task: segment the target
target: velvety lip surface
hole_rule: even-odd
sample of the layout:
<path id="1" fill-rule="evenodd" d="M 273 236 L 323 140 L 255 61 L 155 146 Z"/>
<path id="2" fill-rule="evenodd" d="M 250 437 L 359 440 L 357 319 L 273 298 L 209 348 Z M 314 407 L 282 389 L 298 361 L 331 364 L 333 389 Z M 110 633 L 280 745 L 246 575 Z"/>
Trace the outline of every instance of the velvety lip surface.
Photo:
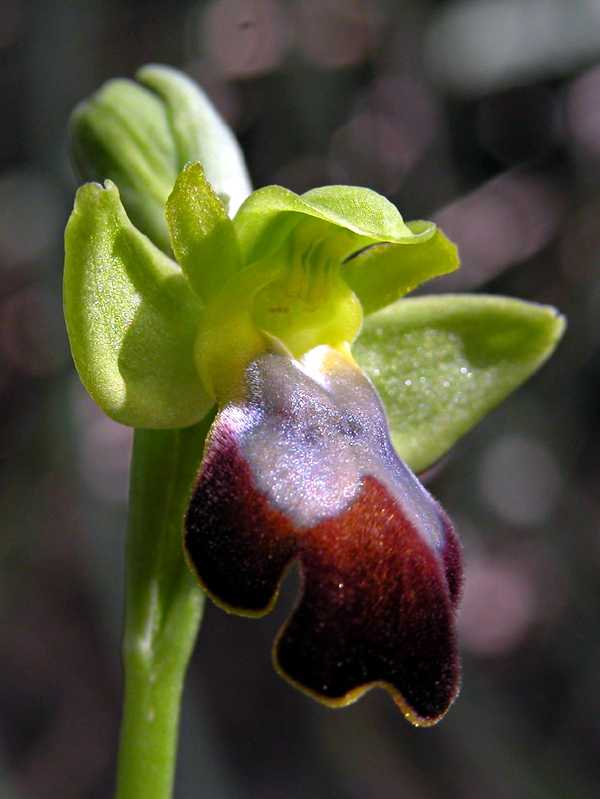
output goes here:
<path id="1" fill-rule="evenodd" d="M 447 516 L 395 453 L 389 439 L 384 412 L 373 387 L 360 370 L 335 351 L 321 346 L 300 363 L 281 355 L 265 354 L 248 366 L 244 400 L 224 406 L 215 420 L 186 518 L 185 542 L 189 560 L 201 583 L 217 603 L 235 612 L 261 616 L 273 606 L 284 571 L 293 558 L 299 561 L 303 582 L 302 596 L 292 616 L 278 636 L 274 654 L 276 667 L 293 683 L 325 703 L 336 706 L 349 703 L 374 684 L 387 688 L 408 718 L 416 724 L 432 724 L 444 714 L 458 692 L 459 670 L 453 620 L 461 585 L 460 548 Z"/>

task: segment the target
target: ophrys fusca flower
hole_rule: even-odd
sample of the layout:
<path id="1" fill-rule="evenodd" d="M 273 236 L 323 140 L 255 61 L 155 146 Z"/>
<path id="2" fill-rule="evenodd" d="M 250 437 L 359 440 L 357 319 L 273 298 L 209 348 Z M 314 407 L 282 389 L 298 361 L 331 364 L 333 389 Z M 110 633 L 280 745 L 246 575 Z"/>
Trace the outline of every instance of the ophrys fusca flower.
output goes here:
<path id="1" fill-rule="evenodd" d="M 459 671 L 454 623 L 461 582 L 460 548 L 448 517 L 411 470 L 423 471 L 544 361 L 562 333 L 563 322 L 553 309 L 499 297 L 448 296 L 402 299 L 414 286 L 458 267 L 456 249 L 431 222 L 405 223 L 396 208 L 380 195 L 361 187 L 326 186 L 299 196 L 277 185 L 257 190 L 241 203 L 240 192 L 228 192 L 226 172 L 215 171 L 214 188 L 197 162 L 183 167 L 170 194 L 165 190 L 183 153 L 194 154 L 196 127 L 174 124 L 173 105 L 189 95 L 183 79 L 155 66 L 142 76 L 159 97 L 135 96 L 141 124 L 159 132 L 148 142 L 123 198 L 144 232 L 132 225 L 115 184 L 88 184 L 80 190 L 66 233 L 65 312 L 73 356 L 84 385 L 102 408 L 117 421 L 139 428 L 180 430 L 214 416 L 182 520 L 188 561 L 200 582 L 218 605 L 250 616 L 270 611 L 287 567 L 297 561 L 302 578 L 301 599 L 275 643 L 275 665 L 290 681 L 328 705 L 345 705 L 374 685 L 386 687 L 411 722 L 430 725 L 445 713 L 458 691 Z M 105 129 L 95 124 L 102 107 L 80 112 L 78 123 L 93 145 Z M 140 203 L 154 163 L 161 165 L 161 183 L 148 204 Z M 233 219 L 228 216 L 228 194 L 235 197 Z M 124 162 L 116 144 L 117 178 Z"/>

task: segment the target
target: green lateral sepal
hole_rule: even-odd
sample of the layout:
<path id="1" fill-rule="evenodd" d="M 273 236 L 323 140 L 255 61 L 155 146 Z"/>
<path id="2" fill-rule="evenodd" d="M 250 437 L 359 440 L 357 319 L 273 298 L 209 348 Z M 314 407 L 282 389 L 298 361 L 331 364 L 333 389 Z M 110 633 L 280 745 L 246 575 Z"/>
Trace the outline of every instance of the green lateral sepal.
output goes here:
<path id="1" fill-rule="evenodd" d="M 65 233 L 64 311 L 73 358 L 83 383 L 90 394 L 109 416 L 121 423 L 135 427 L 162 428 L 186 427 L 202 419 L 213 405 L 202 385 L 194 364 L 193 350 L 200 322 L 202 309 L 179 267 L 133 226 L 123 208 L 116 186 L 107 180 L 105 187 L 93 183 L 84 185 L 79 191 Z"/>
<path id="2" fill-rule="evenodd" d="M 357 361 L 374 383 L 386 408 L 393 442 L 400 456 L 415 472 L 423 471 L 445 454 L 456 441 L 538 369 L 554 350 L 565 328 L 564 318 L 552 307 L 500 297 L 467 295 L 441 295 L 433 297 L 405 299 L 366 318 L 362 332 L 352 351 Z"/>

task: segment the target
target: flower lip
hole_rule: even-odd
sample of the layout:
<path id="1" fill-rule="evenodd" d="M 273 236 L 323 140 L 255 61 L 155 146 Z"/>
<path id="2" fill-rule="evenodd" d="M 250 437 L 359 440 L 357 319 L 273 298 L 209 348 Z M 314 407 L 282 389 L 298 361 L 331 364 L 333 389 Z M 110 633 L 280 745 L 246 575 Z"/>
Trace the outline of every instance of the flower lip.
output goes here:
<path id="1" fill-rule="evenodd" d="M 390 443 L 382 407 L 370 382 L 344 354 L 320 346 L 300 361 L 266 352 L 251 363 L 246 372 L 246 393 L 243 400 L 222 407 L 209 436 L 204 459 L 186 517 L 186 547 L 191 566 L 216 602 L 237 613 L 263 615 L 273 606 L 282 577 L 291 560 L 299 560 L 304 589 L 298 607 L 277 638 L 274 655 L 277 668 L 291 682 L 332 707 L 348 704 L 374 685 L 386 687 L 409 720 L 417 724 L 432 724 L 444 714 L 458 691 L 459 671 L 454 630 L 454 613 L 460 590 L 460 549 L 447 516 L 395 454 Z"/>

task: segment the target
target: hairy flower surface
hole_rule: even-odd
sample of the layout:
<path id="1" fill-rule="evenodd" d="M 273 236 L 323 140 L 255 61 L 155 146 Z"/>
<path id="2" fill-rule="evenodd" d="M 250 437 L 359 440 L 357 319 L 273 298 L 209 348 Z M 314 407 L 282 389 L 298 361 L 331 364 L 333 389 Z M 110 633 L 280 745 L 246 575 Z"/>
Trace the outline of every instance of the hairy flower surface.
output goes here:
<path id="1" fill-rule="evenodd" d="M 153 66 L 140 71 L 142 87 L 127 80 L 111 84 L 78 109 L 74 121 L 75 151 L 87 174 L 121 184 L 125 206 L 114 182 L 81 187 L 65 235 L 65 314 L 73 358 L 87 391 L 114 420 L 139 428 L 176 429 L 202 425 L 217 410 L 193 486 L 183 528 L 189 564 L 213 600 L 231 611 L 258 616 L 270 611 L 287 566 L 298 561 L 302 578 L 301 600 L 278 637 L 274 653 L 276 668 L 293 683 L 330 706 L 347 705 L 374 684 L 385 687 L 413 724 L 432 724 L 444 714 L 458 692 L 459 672 L 454 623 L 461 582 L 460 548 L 447 516 L 414 476 L 445 454 L 457 439 L 541 365 L 556 345 L 565 324 L 553 309 L 506 298 L 444 295 L 400 300 L 420 283 L 458 268 L 457 248 L 430 222 L 404 222 L 398 210 L 382 196 L 362 187 L 327 186 L 299 195 L 275 185 L 248 194 L 247 175 L 236 143 L 199 89 L 175 70 Z M 223 141 L 230 156 L 224 164 L 216 156 Z"/>

